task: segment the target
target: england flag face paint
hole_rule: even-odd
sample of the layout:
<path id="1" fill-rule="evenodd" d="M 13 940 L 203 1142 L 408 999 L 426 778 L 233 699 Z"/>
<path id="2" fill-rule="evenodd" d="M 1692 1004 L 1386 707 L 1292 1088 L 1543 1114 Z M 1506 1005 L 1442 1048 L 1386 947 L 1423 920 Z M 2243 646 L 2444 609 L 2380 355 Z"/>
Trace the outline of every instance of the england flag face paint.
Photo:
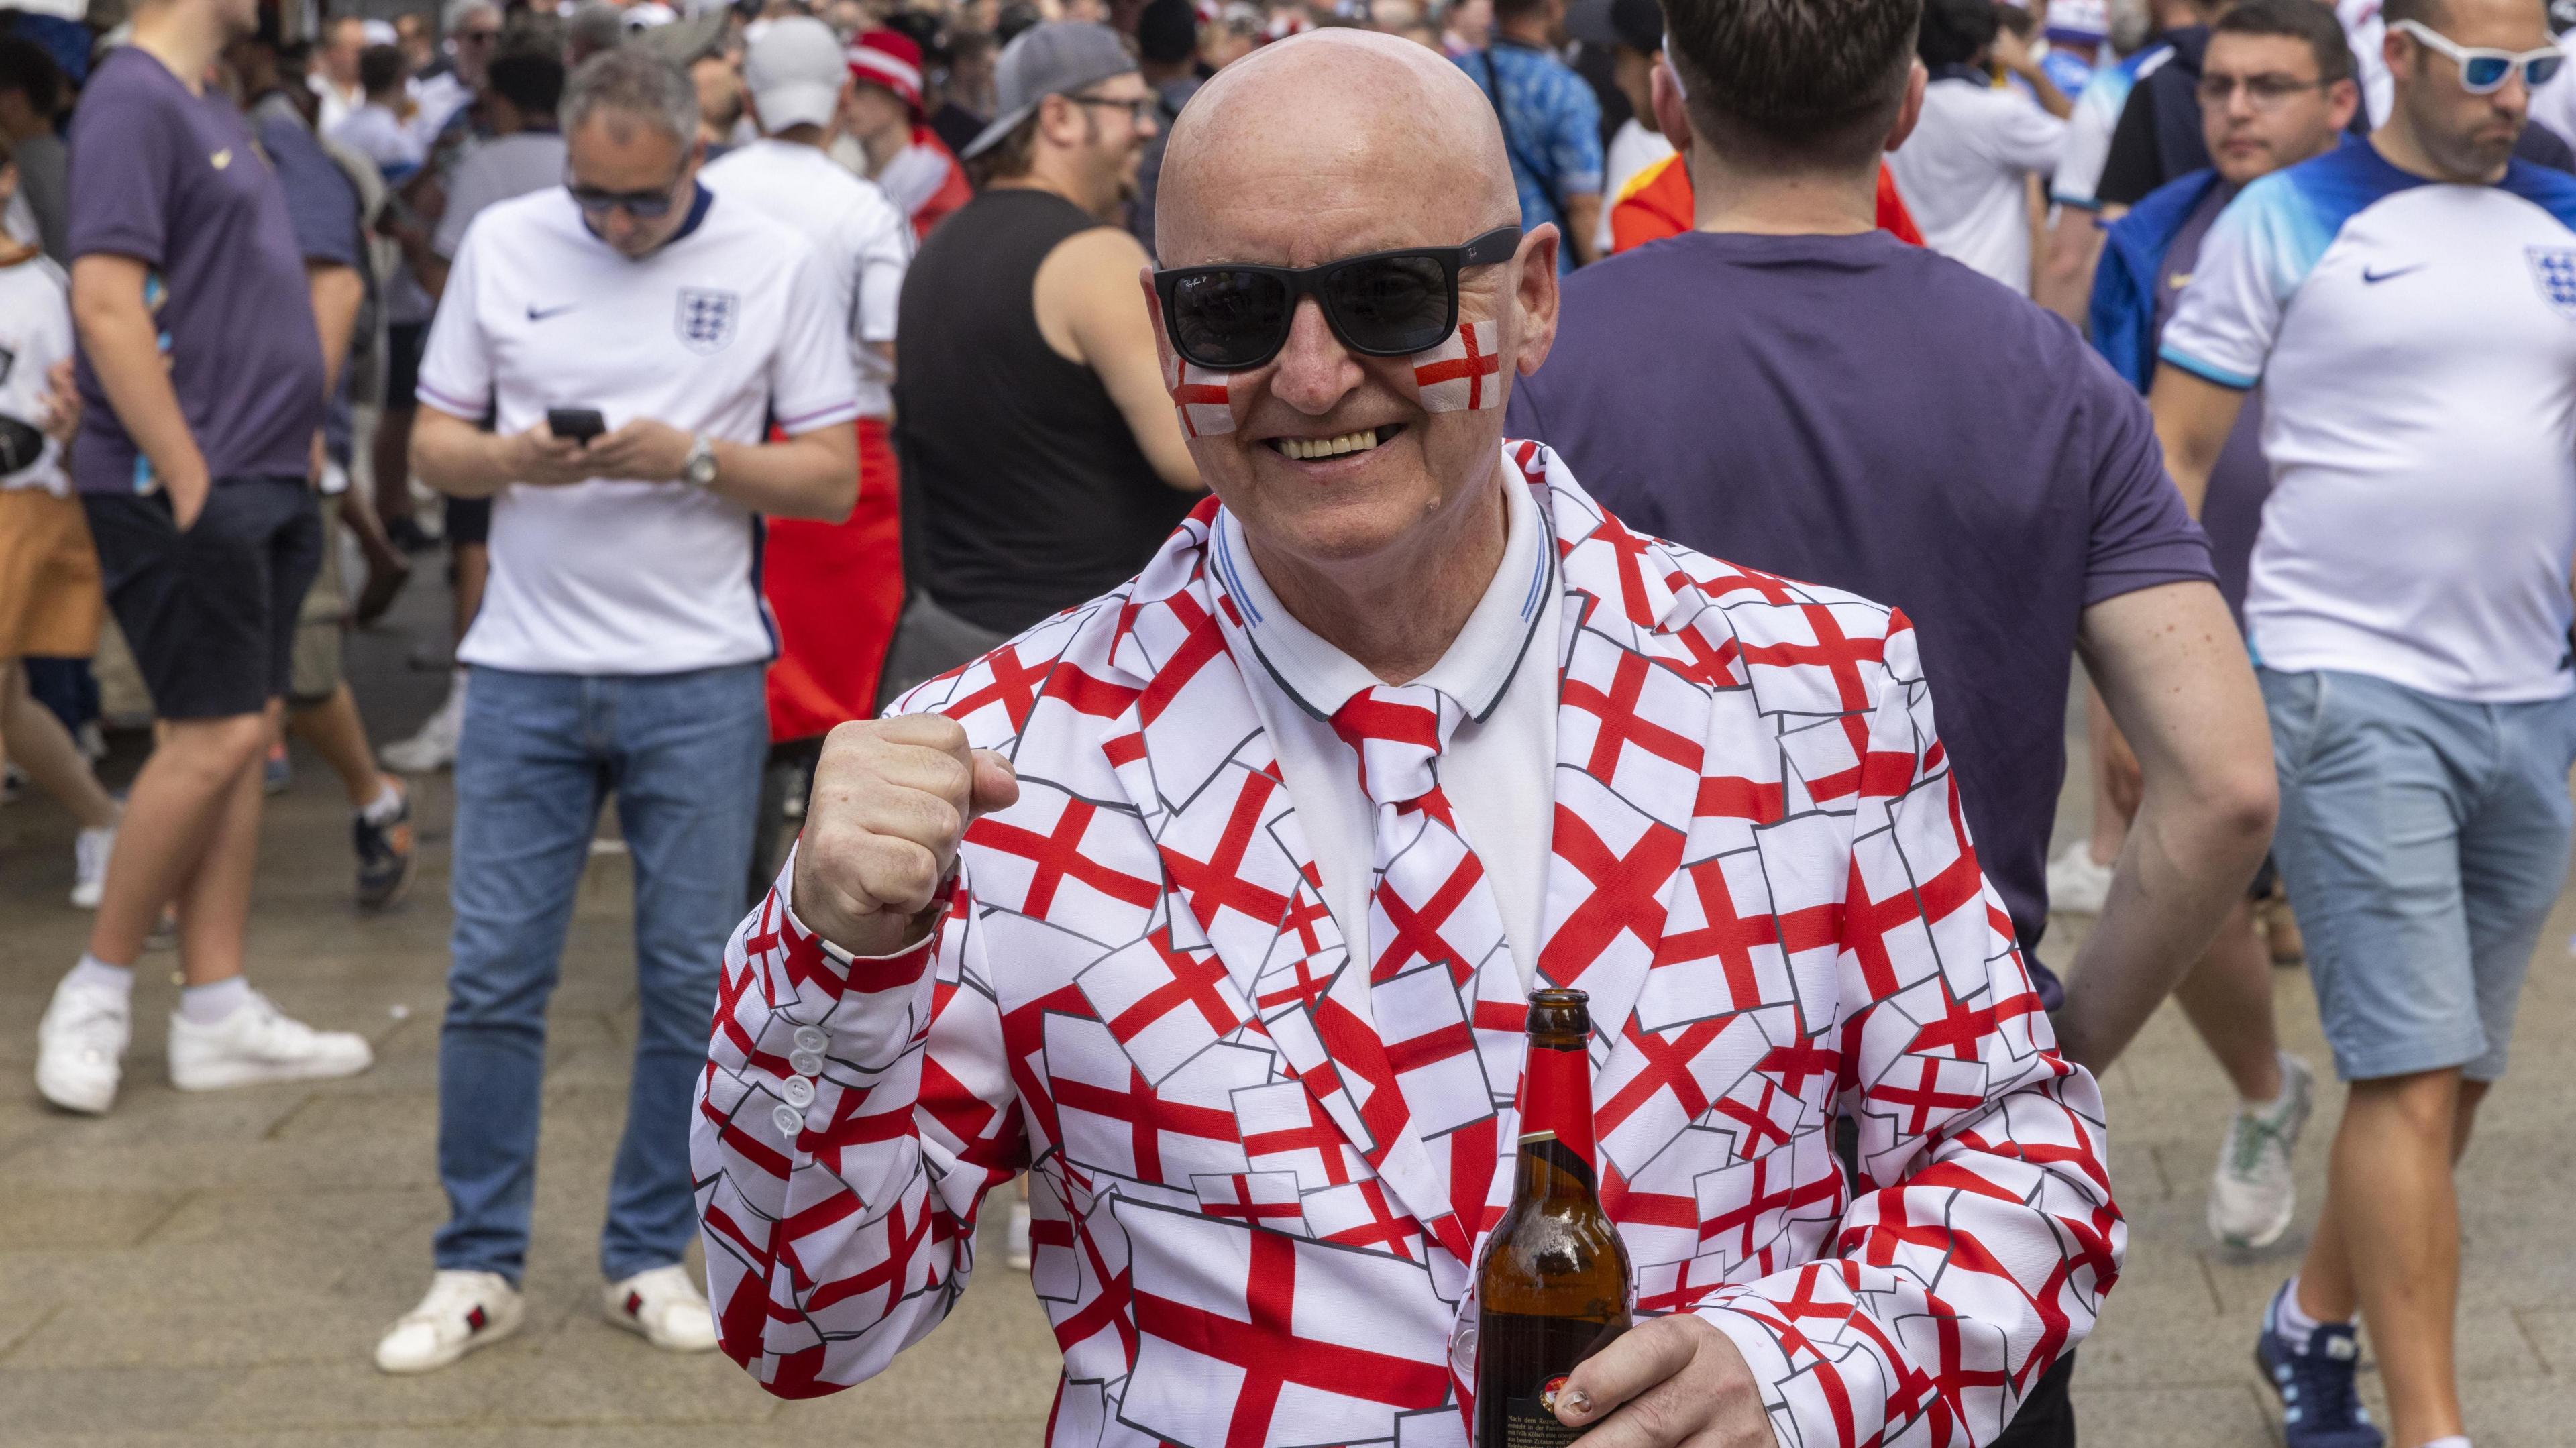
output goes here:
<path id="1" fill-rule="evenodd" d="M 1232 433 L 1237 428 L 1229 399 L 1228 379 L 1232 374 L 1195 367 L 1174 353 L 1165 360 L 1164 378 L 1185 438 L 1209 437 Z"/>
<path id="2" fill-rule="evenodd" d="M 1434 348 L 1412 355 L 1412 371 L 1421 406 L 1430 413 L 1498 409 L 1504 404 L 1500 358 L 1493 348 L 1498 336 L 1495 324 L 1489 321 L 1462 321 L 1450 338 Z"/>

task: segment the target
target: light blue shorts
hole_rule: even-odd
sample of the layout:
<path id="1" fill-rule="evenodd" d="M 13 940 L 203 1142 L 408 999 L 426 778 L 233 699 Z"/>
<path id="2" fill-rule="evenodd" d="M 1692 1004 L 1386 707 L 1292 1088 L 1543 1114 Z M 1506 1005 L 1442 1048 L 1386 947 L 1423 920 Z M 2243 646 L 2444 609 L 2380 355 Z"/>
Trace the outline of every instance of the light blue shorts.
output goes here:
<path id="1" fill-rule="evenodd" d="M 2261 669 L 2282 798 L 2273 850 L 2301 929 L 2326 1035 L 2343 1079 L 2376 1079 L 2457 1066 L 2468 1080 L 2493 1081 L 2504 1071 L 2515 1008 L 2539 932 L 2567 880 L 2571 828 L 2570 767 L 2576 760 L 2576 699 L 2486 705 L 2441 698 L 2372 677 L 2341 672 L 2284 673 Z"/>

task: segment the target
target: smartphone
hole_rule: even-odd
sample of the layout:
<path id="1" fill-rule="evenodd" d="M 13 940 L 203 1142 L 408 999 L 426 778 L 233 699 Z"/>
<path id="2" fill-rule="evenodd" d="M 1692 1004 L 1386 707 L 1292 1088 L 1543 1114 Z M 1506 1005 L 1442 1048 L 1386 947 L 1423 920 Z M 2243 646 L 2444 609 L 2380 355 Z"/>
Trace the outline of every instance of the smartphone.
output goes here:
<path id="1" fill-rule="evenodd" d="M 550 408 L 547 413 L 547 422 L 550 431 L 555 437 L 585 443 L 607 431 L 601 414 L 597 409 L 577 408 Z"/>

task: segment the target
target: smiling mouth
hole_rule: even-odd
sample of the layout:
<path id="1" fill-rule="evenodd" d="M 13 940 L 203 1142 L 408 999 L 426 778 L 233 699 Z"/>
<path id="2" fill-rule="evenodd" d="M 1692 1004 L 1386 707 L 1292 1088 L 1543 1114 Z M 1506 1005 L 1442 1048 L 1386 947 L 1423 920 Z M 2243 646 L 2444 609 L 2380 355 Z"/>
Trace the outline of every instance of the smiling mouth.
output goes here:
<path id="1" fill-rule="evenodd" d="M 1326 459 L 1371 450 L 1394 438 L 1403 430 L 1403 424 L 1390 424 L 1374 428 L 1364 429 L 1327 438 L 1273 438 L 1265 440 L 1267 445 L 1282 456 L 1292 460 L 1309 461 Z"/>

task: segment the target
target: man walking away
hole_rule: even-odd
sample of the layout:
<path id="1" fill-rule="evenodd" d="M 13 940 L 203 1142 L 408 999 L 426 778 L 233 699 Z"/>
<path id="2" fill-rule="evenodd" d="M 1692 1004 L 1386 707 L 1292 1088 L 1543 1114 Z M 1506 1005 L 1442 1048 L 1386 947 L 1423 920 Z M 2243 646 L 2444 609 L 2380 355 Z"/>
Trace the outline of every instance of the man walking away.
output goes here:
<path id="1" fill-rule="evenodd" d="M 1903 157 L 1921 97 L 1913 0 L 1675 0 L 1655 104 L 1668 135 L 1689 136 L 1699 228 L 1570 278 L 1555 352 L 1510 398 L 1510 431 L 1547 440 L 1620 516 L 1655 534 L 1722 546 L 1746 565 L 1889 599 L 1918 623 L 1928 669 L 1954 682 L 1941 717 L 1980 861 L 1999 892 L 2069 1059 L 2105 1067 L 2203 950 L 2259 865 L 2274 808 L 2259 697 L 2212 580 L 2206 545 L 2162 471 L 2145 406 L 2062 322 L 1951 260 L 1875 232 L 1874 173 L 1884 149 Z M 2071 659 L 2080 649 L 2138 748 L 2146 779 L 2140 831 L 2063 993 L 2036 961 L 2047 919 L 2045 857 L 2064 768 L 2062 723 Z M 2058 1442 L 2073 1429 L 2064 1368 L 2024 1406 L 2016 1443 Z M 1708 399 L 1724 399 L 1724 447 L 1708 446 Z"/>
<path id="2" fill-rule="evenodd" d="M 2567 871 L 2576 698 L 2568 651 L 2570 560 L 2576 537 L 2576 180 L 2514 158 L 2531 91 L 2563 66 L 2538 0 L 2398 0 L 2385 8 L 2393 106 L 2371 137 L 2249 184 L 2213 225 L 2163 342 L 2152 402 L 2183 496 L 2198 505 L 2249 388 L 2264 392 L 2263 448 L 2275 476 L 2254 550 L 2244 610 L 2270 714 L 2283 803 L 2275 854 L 2303 928 L 2324 1029 L 2349 1091 L 2330 1162 L 2325 1208 L 2300 1268 L 2266 1309 L 2257 1348 L 2283 1398 L 2289 1448 L 2377 1448 L 2354 1391 L 2356 1312 L 2367 1321 L 2399 1448 L 2467 1448 L 2452 1344 L 2462 1242 L 2452 1173 L 2485 1095 L 2503 1073 L 2522 978 Z"/>
<path id="3" fill-rule="evenodd" d="M 113 1104 L 130 1029 L 133 965 L 166 905 L 176 900 L 185 988 L 168 1036 L 171 1077 L 184 1090 L 356 1074 L 373 1061 L 363 1037 L 315 1031 L 284 1016 L 242 978 L 261 805 L 261 767 L 288 689 L 297 610 L 324 546 L 308 468 L 324 407 L 324 362 L 299 250 L 278 179 L 231 100 L 202 88 L 225 43 L 256 28 L 250 0 L 146 0 L 133 13 L 133 43 L 109 55 L 91 79 L 72 131 L 72 304 L 79 337 L 83 423 L 72 456 L 107 593 L 165 727 L 159 744 L 132 787 L 86 954 L 60 985 L 40 1027 L 39 1092 L 64 1109 L 103 1114 Z"/>
<path id="4" fill-rule="evenodd" d="M 2199 89 L 2208 149 L 2218 164 L 2161 188 L 2110 227 L 2091 308 L 2091 340 L 2118 373 L 2142 390 L 2153 376 L 2157 343 L 2192 273 L 2211 225 L 2246 183 L 2334 148 L 2361 100 L 2351 55 L 2332 13 L 2314 0 L 2243 0 L 2218 22 L 2209 38 Z M 2296 1197 L 2290 1159 L 2314 1098 L 2308 1065 L 2278 1050 L 2269 955 L 2254 926 L 2253 905 L 2273 884 L 2268 869 L 2230 913 L 2209 950 L 2176 988 L 2176 1000 L 2226 1072 L 2239 1097 L 2211 1184 L 2209 1230 L 2223 1244 L 2242 1249 L 2268 1248 L 2293 1224 Z M 2220 590 L 2241 623 L 2247 568 L 2270 478 L 2260 445 L 2260 404 L 2244 408 L 2211 473 L 2200 517 L 2210 537 Z"/>
<path id="5" fill-rule="evenodd" d="M 612 1178 L 599 1258 L 608 1319 L 670 1351 L 703 1351 L 716 1341 L 702 1295 L 682 1264 L 692 1219 L 686 1124 L 727 923 L 740 902 L 767 734 L 762 676 L 773 647 L 757 592 L 759 514 L 837 519 L 852 505 L 857 398 L 843 317 L 815 300 L 835 294 L 803 236 L 700 185 L 697 98 L 686 75 L 648 47 L 627 44 L 585 61 L 564 96 L 565 185 L 489 206 L 460 243 L 423 368 L 415 466 L 442 491 L 494 498 L 491 587 L 458 654 L 473 671 L 457 764 L 450 997 L 441 1037 L 439 1168 L 450 1206 L 428 1294 L 379 1341 L 376 1363 L 389 1373 L 433 1370 L 516 1329 L 530 1228 L 548 1003 L 601 802 L 613 791 L 633 863 L 639 1021 L 625 1132 Z M 585 443 L 553 435 L 548 418 L 557 407 L 598 411 L 608 430 Z M 772 416 L 786 440 L 763 441 Z"/>
<path id="6" fill-rule="evenodd" d="M 1558 255 L 1561 271 L 1593 260 L 1602 207 L 1603 163 L 1599 101 L 1591 87 L 1554 52 L 1565 11 L 1565 0 L 1494 0 L 1494 37 L 1487 47 L 1459 56 L 1456 62 L 1481 86 L 1498 117 L 1521 201 L 1523 228 L 1530 231 L 1543 223 L 1555 223 L 1566 240 Z"/>
<path id="7" fill-rule="evenodd" d="M 1156 134 L 1155 101 L 1115 33 L 1101 26 L 1046 23 L 1017 36 L 996 65 L 1001 111 L 968 153 L 989 178 L 984 191 L 925 242 L 905 278 L 900 309 L 894 428 L 903 481 L 905 571 L 911 592 L 887 668 L 886 694 L 941 672 L 1133 573 L 1192 506 L 1201 490 L 1135 289 L 1147 252 L 1115 223 L 1133 189 L 1141 147 Z"/>
<path id="8" fill-rule="evenodd" d="M 1907 145 L 1889 158 L 1889 168 L 1928 245 L 2027 296 L 2031 286 L 2031 230 L 2026 181 L 2053 169 L 2063 145 L 2071 104 L 2029 55 L 2025 41 L 1997 23 L 1995 8 L 1988 0 L 1925 0 L 1918 50 L 1929 74 L 1917 126 Z M 1993 85 L 1988 62 L 2000 63 L 2033 88 L 2038 102 Z"/>

